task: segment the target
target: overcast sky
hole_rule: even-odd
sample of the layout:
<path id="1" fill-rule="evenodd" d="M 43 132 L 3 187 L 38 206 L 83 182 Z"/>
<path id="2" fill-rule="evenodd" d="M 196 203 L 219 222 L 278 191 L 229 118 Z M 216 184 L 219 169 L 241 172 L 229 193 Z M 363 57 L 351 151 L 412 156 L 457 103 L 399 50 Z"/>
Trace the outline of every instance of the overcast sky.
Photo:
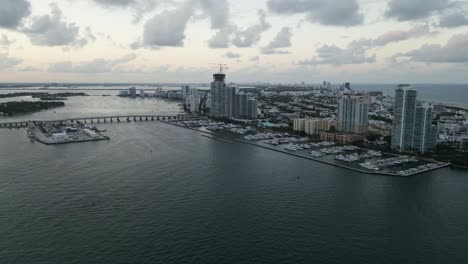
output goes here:
<path id="1" fill-rule="evenodd" d="M 468 83 L 468 1 L 447 0 L 69 0 L 0 0 L 0 82 L 210 82 L 217 63 L 229 64 L 228 79 L 233 82 L 250 82 L 293 83 L 297 82 L 316 83 L 326 80 L 336 83 L 348 81 L 359 83 Z"/>

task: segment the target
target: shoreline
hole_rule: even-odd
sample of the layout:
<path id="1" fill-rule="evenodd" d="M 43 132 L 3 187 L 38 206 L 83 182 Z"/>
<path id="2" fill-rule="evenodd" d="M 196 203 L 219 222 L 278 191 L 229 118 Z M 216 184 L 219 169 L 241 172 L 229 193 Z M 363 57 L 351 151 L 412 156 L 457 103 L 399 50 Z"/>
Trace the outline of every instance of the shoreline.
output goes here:
<path id="1" fill-rule="evenodd" d="M 294 153 L 289 152 L 282 150 L 260 145 L 255 143 L 239 139 L 235 139 L 235 141 L 245 144 L 273 151 L 280 153 L 286 154 L 304 159 L 310 160 L 324 164 L 361 173 L 369 175 L 376 175 L 392 177 L 396 177 L 405 178 L 444 168 L 450 166 L 450 164 L 446 164 L 435 168 L 429 169 L 406 175 L 402 175 L 391 173 L 379 172 L 367 171 L 347 166 L 335 163 L 317 159 L 310 157 Z M 162 121 L 162 122 L 173 125 L 179 127 L 192 130 L 198 132 L 209 134 L 214 137 L 214 133 L 207 132 L 192 128 L 186 127 L 166 121 Z M 220 140 L 220 139 L 207 136 L 209 138 L 216 140 Z"/>
<path id="2" fill-rule="evenodd" d="M 410 174 L 406 175 L 402 175 L 391 173 L 379 172 L 367 171 L 347 166 L 335 163 L 317 159 L 299 154 L 294 153 L 278 149 L 265 146 L 250 142 L 236 139 L 236 141 L 258 147 L 274 151 L 285 154 L 288 154 L 297 157 L 310 160 L 329 165 L 362 173 L 372 175 L 377 175 L 395 177 L 402 177 L 404 178 L 421 174 L 426 172 L 433 171 L 450 166 L 450 164 L 448 164 L 434 168 L 425 170 Z"/>

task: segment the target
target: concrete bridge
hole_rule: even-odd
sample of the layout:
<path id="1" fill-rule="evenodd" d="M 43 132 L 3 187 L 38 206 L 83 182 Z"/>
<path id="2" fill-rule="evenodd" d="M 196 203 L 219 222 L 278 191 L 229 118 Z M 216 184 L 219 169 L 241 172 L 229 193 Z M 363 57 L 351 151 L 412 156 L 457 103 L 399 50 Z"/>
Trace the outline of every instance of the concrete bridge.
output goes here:
<path id="1" fill-rule="evenodd" d="M 67 123 L 65 122 L 74 123 L 94 124 L 105 123 L 109 123 L 132 122 L 160 121 L 183 120 L 188 120 L 196 118 L 189 115 L 116 115 L 114 116 L 101 116 L 91 117 L 71 118 L 67 119 L 47 120 L 40 120 L 20 121 L 14 122 L 0 123 L 0 128 L 26 128 L 28 125 L 28 123 L 35 122 L 60 122 Z"/>

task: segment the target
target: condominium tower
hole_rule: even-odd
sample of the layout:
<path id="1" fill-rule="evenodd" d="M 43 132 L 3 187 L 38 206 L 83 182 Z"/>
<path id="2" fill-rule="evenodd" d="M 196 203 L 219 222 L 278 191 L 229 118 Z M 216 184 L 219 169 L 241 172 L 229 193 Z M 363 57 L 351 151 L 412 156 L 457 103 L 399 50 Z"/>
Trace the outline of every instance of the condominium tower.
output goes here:
<path id="1" fill-rule="evenodd" d="M 432 107 L 429 105 L 423 105 L 417 102 L 417 91 L 409 85 L 399 85 L 395 95 L 394 116 L 393 125 L 392 148 L 403 152 L 413 150 L 423 153 L 430 149 L 435 147 L 437 135 L 437 125 L 432 124 Z"/>
<path id="2" fill-rule="evenodd" d="M 364 134 L 367 132 L 368 120 L 369 98 L 365 96 L 361 95 L 343 95 L 338 104 L 337 125 L 337 130 L 341 132 L 353 133 L 358 134 Z"/>
<path id="3" fill-rule="evenodd" d="M 249 98 L 248 94 L 239 93 L 239 89 L 237 85 L 226 85 L 225 81 L 226 75 L 220 71 L 219 73 L 214 74 L 214 80 L 211 84 L 211 114 L 216 117 L 223 117 L 231 119 L 238 118 L 256 119 L 258 115 L 258 107 L 257 100 L 253 98 Z"/>

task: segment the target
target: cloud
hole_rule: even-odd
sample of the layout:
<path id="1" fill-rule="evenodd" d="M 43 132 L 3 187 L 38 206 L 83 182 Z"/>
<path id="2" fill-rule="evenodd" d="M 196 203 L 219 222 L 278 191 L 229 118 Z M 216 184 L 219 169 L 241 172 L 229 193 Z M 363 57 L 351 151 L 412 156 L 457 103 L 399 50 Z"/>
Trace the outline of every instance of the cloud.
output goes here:
<path id="1" fill-rule="evenodd" d="M 358 64 L 372 63 L 376 62 L 376 55 L 368 56 L 366 54 L 366 49 L 361 46 L 350 46 L 344 49 L 338 47 L 334 45 L 325 45 L 317 50 L 318 55 L 310 60 L 304 60 L 299 62 L 299 64 L 306 65 L 317 65 L 324 64 L 335 65 Z"/>
<path id="2" fill-rule="evenodd" d="M 14 43 L 16 41 L 8 38 L 10 37 L 6 36 L 8 35 L 3 34 L 0 37 L 0 46 L 8 46 Z"/>
<path id="3" fill-rule="evenodd" d="M 276 50 L 282 48 L 287 48 L 291 47 L 292 30 L 288 27 L 283 27 L 269 44 L 261 49 L 262 53 L 265 54 L 286 54 L 290 53 L 286 51 Z"/>
<path id="4" fill-rule="evenodd" d="M 390 18 L 394 18 L 400 21 L 406 21 L 419 19 L 429 17 L 437 11 L 441 11 L 450 7 L 453 6 L 452 1 L 448 0 L 390 0 L 388 3 L 388 8 L 386 12 L 386 16 Z"/>
<path id="5" fill-rule="evenodd" d="M 255 62 L 260 60 L 260 57 L 258 56 L 253 56 L 249 58 L 249 61 Z"/>
<path id="6" fill-rule="evenodd" d="M 0 53 L 0 68 L 1 70 L 6 69 L 8 69 L 17 65 L 20 64 L 23 60 L 18 58 L 10 57 L 9 56 L 7 53 Z"/>
<path id="7" fill-rule="evenodd" d="M 235 27 L 233 27 L 228 26 L 224 28 L 216 32 L 216 33 L 208 42 L 208 46 L 211 48 L 228 48 L 230 44 L 231 38 L 232 33 L 235 31 Z"/>
<path id="8" fill-rule="evenodd" d="M 31 66 L 25 66 L 27 67 L 23 67 L 17 70 L 24 72 L 34 72 L 41 71 L 41 69 Z"/>
<path id="9" fill-rule="evenodd" d="M 125 8 L 132 9 L 134 13 L 134 17 L 133 22 L 136 23 L 140 22 L 144 15 L 154 10 L 160 1 L 150 0 L 92 0 L 96 3 L 104 7 L 109 8 Z"/>
<path id="10" fill-rule="evenodd" d="M 371 48 L 374 47 L 381 47 L 393 43 L 429 35 L 433 35 L 439 32 L 431 31 L 430 28 L 426 25 L 423 26 L 416 26 L 407 30 L 398 30 L 386 32 L 379 36 L 374 39 L 363 39 L 354 41 L 349 45 L 354 46 L 362 46 Z"/>
<path id="11" fill-rule="evenodd" d="M 237 30 L 234 34 L 232 42 L 236 47 L 240 47 L 242 48 L 246 47 L 250 47 L 259 42 L 261 38 L 261 34 L 267 30 L 271 28 L 271 26 L 266 20 L 266 15 L 264 11 L 260 10 L 258 12 L 259 20 L 259 24 L 253 25 L 249 27 L 244 30 Z"/>
<path id="12" fill-rule="evenodd" d="M 100 58 L 92 60 L 93 61 L 77 62 L 65 61 L 52 64 L 47 71 L 52 72 L 75 73 L 99 73 L 118 72 L 122 70 L 121 66 L 126 64 L 131 61 L 135 60 L 138 56 L 135 54 L 129 54 L 117 59 L 111 60 Z"/>
<path id="13" fill-rule="evenodd" d="M 228 52 L 223 56 L 230 59 L 240 58 L 242 56 L 238 53 Z"/>
<path id="14" fill-rule="evenodd" d="M 438 44 L 427 44 L 417 49 L 411 51 L 404 54 L 400 54 L 397 56 L 406 57 L 415 62 L 440 63 L 464 63 L 468 62 L 468 49 L 465 47 L 468 47 L 468 34 L 462 34 L 460 35 L 456 35 L 450 38 L 447 43 L 443 46 Z"/>
<path id="15" fill-rule="evenodd" d="M 63 21 L 62 12 L 56 4 L 50 4 L 51 11 L 51 15 L 36 16 L 32 18 L 32 23 L 20 30 L 28 36 L 32 44 L 40 46 L 63 46 L 70 45 L 78 47 L 82 47 L 87 44 L 87 38 L 80 38 L 79 32 L 80 28 L 74 23 Z"/>
<path id="16" fill-rule="evenodd" d="M 105 6 L 119 6 L 124 7 L 136 4 L 138 2 L 135 0 L 92 0 L 95 2 L 101 4 Z"/>
<path id="17" fill-rule="evenodd" d="M 24 18 L 28 17 L 30 13 L 30 3 L 25 0 L 2 0 L 0 4 L 0 27 L 11 29 L 14 29 L 18 27 Z"/>
<path id="18" fill-rule="evenodd" d="M 230 5 L 227 0 L 198 0 L 204 13 L 210 17 L 211 21 L 211 27 L 214 29 L 223 29 L 229 26 Z"/>
<path id="19" fill-rule="evenodd" d="M 360 6 L 357 0 L 336 0 L 332 1 L 328 0 L 268 0 L 267 5 L 270 11 L 280 14 L 286 15 L 297 14 L 306 14 L 308 22 L 323 24 L 321 25 L 340 26 L 351 26 L 358 25 L 363 23 L 363 16 L 360 12 Z"/>
<path id="20" fill-rule="evenodd" d="M 210 17 L 211 23 L 211 28 L 218 30 L 208 42 L 208 46 L 211 48 L 225 48 L 229 47 L 231 34 L 232 34 L 236 28 L 230 25 L 230 6 L 228 0 L 198 0 L 204 13 Z"/>
<path id="21" fill-rule="evenodd" d="M 446 15 L 441 17 L 440 19 L 439 26 L 441 27 L 448 28 L 452 28 L 464 26 L 468 25 L 468 18 L 465 16 L 461 14 L 449 14 L 451 15 Z"/>
<path id="22" fill-rule="evenodd" d="M 193 8 L 189 4 L 185 4 L 177 9 L 164 11 L 147 21 L 144 27 L 143 42 L 143 46 L 153 48 L 167 46 L 184 46 L 185 32 L 188 23 L 193 14 Z"/>

